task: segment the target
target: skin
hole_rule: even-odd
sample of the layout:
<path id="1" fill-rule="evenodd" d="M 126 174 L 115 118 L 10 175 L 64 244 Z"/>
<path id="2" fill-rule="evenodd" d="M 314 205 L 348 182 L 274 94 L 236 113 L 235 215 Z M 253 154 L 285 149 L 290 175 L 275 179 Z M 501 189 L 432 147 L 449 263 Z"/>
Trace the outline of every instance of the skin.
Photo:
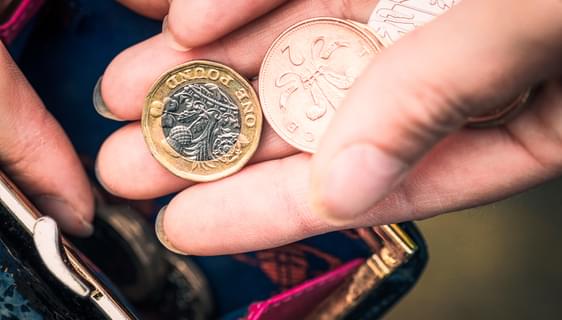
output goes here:
<path id="1" fill-rule="evenodd" d="M 342 1 L 306 0 L 298 1 L 236 0 L 223 7 L 211 1 L 175 0 L 170 3 L 163 33 L 125 50 L 107 67 L 102 84 L 103 97 L 111 112 L 119 118 L 134 121 L 116 132 L 105 142 L 98 159 L 99 177 L 111 192 L 125 197 L 143 199 L 179 191 L 162 214 L 161 237 L 169 248 L 188 254 L 208 255 L 240 252 L 277 246 L 318 234 L 346 228 L 421 219 L 502 199 L 559 176 L 562 171 L 562 48 L 562 2 L 558 0 L 525 1 L 493 0 L 466 0 L 433 22 L 409 34 L 376 57 L 354 86 L 338 111 L 315 155 L 301 153 L 287 145 L 267 125 L 261 145 L 252 163 L 237 174 L 215 182 L 196 184 L 174 177 L 153 160 L 144 144 L 138 122 L 144 96 L 155 79 L 168 69 L 189 59 L 210 59 L 230 65 L 249 78 L 257 75 L 261 60 L 274 38 L 290 25 L 309 17 L 332 16 L 366 22 L 377 1 Z M 478 130 L 464 128 L 468 117 L 481 114 L 507 103 L 524 90 L 541 82 L 542 87 L 533 101 L 520 115 L 503 126 Z M 135 0 L 121 1 L 145 13 Z M 152 5 L 169 3 L 153 0 Z"/>
<path id="2" fill-rule="evenodd" d="M 66 232 L 81 236 L 88 236 L 93 230 L 91 223 L 93 216 L 93 198 L 91 189 L 78 157 L 63 130 L 47 110 L 39 98 L 16 66 L 2 43 L 0 41 L 0 96 L 2 100 L 0 107 L 0 169 L 25 193 L 41 212 L 52 216 Z"/>

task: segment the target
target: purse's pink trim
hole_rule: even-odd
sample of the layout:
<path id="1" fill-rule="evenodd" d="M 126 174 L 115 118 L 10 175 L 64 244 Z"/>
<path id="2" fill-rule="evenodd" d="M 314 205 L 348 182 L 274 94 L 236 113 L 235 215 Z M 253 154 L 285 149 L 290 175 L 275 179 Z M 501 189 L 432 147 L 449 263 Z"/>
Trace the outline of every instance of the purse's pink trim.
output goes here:
<path id="1" fill-rule="evenodd" d="M 295 319 L 305 317 L 306 311 L 310 312 L 321 300 L 337 287 L 343 280 L 363 263 L 365 259 L 355 259 L 317 278 L 308 281 L 292 289 L 288 290 L 265 301 L 255 303 L 249 306 L 247 320 L 266 320 Z"/>
<path id="2" fill-rule="evenodd" d="M 22 1 L 15 10 L 11 17 L 4 24 L 0 25 L 0 38 L 4 43 L 8 44 L 14 40 L 18 33 L 22 30 L 25 25 L 37 12 L 44 2 L 44 0 L 22 0 Z"/>

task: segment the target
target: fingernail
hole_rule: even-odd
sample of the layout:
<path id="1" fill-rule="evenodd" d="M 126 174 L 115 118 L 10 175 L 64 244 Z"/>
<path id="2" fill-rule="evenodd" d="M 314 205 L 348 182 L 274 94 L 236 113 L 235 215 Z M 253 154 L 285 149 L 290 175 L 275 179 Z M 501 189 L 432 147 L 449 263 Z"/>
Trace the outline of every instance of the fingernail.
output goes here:
<path id="1" fill-rule="evenodd" d="M 122 121 L 122 119 L 120 119 L 110 112 L 105 103 L 102 96 L 101 89 L 101 84 L 103 76 L 101 76 L 96 83 L 96 84 L 93 91 L 93 104 L 96 111 L 99 115 L 103 117 L 111 120 Z"/>
<path id="2" fill-rule="evenodd" d="M 54 218 L 63 230 L 73 235 L 81 237 L 88 237 L 92 235 L 94 230 L 93 225 L 83 218 L 82 214 L 75 209 L 66 201 L 55 196 L 44 195 L 33 198 L 33 202 L 43 214 L 48 215 Z"/>
<path id="3" fill-rule="evenodd" d="M 81 232 L 74 234 L 81 237 L 90 237 L 94 232 L 94 228 L 92 224 L 86 220 L 81 216 L 79 216 L 82 227 L 80 230 L 80 231 Z"/>
<path id="4" fill-rule="evenodd" d="M 182 255 L 187 255 L 187 253 L 183 252 L 178 249 L 174 247 L 167 237 L 164 230 L 163 225 L 163 221 L 165 213 L 167 206 L 162 207 L 157 215 L 155 223 L 155 231 L 158 239 L 165 248 L 174 253 Z"/>
<path id="5" fill-rule="evenodd" d="M 167 31 L 168 23 L 168 15 L 166 15 L 163 19 L 162 24 L 162 28 L 161 32 L 163 33 Z"/>
<path id="6" fill-rule="evenodd" d="M 108 186 L 101 177 L 101 176 L 98 163 L 99 163 L 97 159 L 96 160 L 94 166 L 94 174 L 98 183 L 100 184 L 103 189 L 112 194 L 114 194 Z"/>
<path id="7" fill-rule="evenodd" d="M 407 167 L 405 163 L 369 144 L 357 144 L 346 148 L 338 153 L 327 167 L 327 172 L 321 172 L 312 194 L 312 205 L 315 211 L 334 224 L 351 224 L 355 218 L 364 213 L 396 186 Z"/>
<path id="8" fill-rule="evenodd" d="M 168 15 L 166 15 L 163 20 L 162 25 L 162 33 L 164 37 L 168 43 L 171 48 L 177 51 L 184 52 L 186 52 L 190 50 L 190 48 L 184 46 L 179 43 L 173 33 L 168 27 Z"/>

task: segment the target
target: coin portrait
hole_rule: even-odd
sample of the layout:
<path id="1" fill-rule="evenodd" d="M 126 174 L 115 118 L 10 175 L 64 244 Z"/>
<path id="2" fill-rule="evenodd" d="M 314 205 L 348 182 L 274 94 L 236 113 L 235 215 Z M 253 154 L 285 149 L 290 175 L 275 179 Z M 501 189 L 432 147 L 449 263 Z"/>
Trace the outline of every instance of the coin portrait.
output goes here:
<path id="1" fill-rule="evenodd" d="M 146 99 L 142 117 L 142 129 L 145 140 L 152 154 L 164 167 L 177 176 L 194 181 L 211 181 L 230 175 L 241 169 L 249 160 L 257 148 L 260 139 L 262 123 L 262 114 L 258 98 L 252 87 L 243 77 L 227 66 L 210 61 L 196 60 L 177 67 L 163 75 L 154 85 Z"/>
<path id="2" fill-rule="evenodd" d="M 271 126 L 285 141 L 302 151 L 314 152 L 333 115 L 354 82 L 375 54 L 382 49 L 382 45 L 366 27 L 350 21 L 327 17 L 306 20 L 289 28 L 276 39 L 268 51 L 261 66 L 259 81 L 259 92 L 264 115 Z"/>

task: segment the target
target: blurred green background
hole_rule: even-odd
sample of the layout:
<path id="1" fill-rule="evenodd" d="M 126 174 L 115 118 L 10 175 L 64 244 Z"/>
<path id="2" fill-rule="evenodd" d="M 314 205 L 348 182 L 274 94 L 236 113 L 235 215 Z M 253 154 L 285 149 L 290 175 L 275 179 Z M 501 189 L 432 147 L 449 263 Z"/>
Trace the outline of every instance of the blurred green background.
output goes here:
<path id="1" fill-rule="evenodd" d="M 420 319 L 547 319 L 560 318 L 562 283 L 562 251 L 558 248 L 562 241 L 562 178 L 513 197 L 491 205 L 446 215 L 419 222 L 419 226 L 428 244 L 430 259 L 425 271 L 417 285 L 385 318 L 389 320 Z"/>

